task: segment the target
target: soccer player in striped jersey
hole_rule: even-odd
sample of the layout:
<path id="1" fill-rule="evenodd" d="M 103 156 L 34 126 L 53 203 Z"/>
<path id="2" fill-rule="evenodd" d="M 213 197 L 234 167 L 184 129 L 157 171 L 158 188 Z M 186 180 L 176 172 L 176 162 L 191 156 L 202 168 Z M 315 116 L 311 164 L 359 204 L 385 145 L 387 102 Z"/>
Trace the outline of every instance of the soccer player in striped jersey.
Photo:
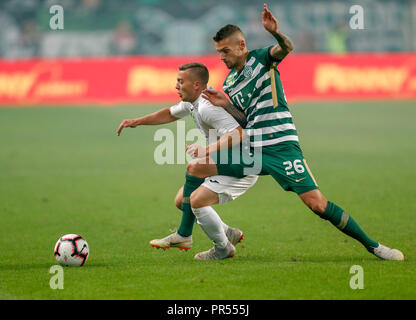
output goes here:
<path id="1" fill-rule="evenodd" d="M 230 71 L 224 82 L 223 89 L 232 102 L 223 94 L 215 90 L 205 90 L 205 97 L 215 105 L 224 107 L 228 110 L 235 108 L 242 110 L 247 116 L 246 132 L 250 138 L 251 150 L 254 158 L 261 166 L 261 174 L 271 175 L 281 185 L 284 190 L 296 192 L 304 203 L 321 218 L 328 220 L 341 231 L 363 244 L 367 250 L 382 259 L 391 260 L 404 260 L 404 254 L 398 250 L 389 248 L 370 238 L 350 215 L 340 207 L 325 198 L 321 192 L 302 154 L 296 129 L 288 106 L 277 66 L 294 48 L 290 39 L 279 30 L 278 21 L 268 9 L 265 3 L 262 18 L 263 27 L 276 39 L 277 44 L 269 47 L 250 51 L 247 49 L 244 35 L 238 26 L 228 25 L 220 29 L 214 37 L 216 49 L 222 60 Z M 199 178 L 218 174 L 242 177 L 250 166 L 241 161 L 237 164 L 204 164 L 197 161 L 188 164 L 188 173 Z M 206 252 L 199 255 L 209 257 Z M 201 202 L 200 206 L 206 205 Z"/>

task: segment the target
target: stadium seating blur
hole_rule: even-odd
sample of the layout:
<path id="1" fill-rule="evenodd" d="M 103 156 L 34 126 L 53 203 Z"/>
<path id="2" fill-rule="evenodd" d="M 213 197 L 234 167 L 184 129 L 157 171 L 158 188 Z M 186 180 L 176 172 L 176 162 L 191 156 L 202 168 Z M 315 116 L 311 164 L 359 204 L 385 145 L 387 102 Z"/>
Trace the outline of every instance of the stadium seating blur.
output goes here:
<path id="1" fill-rule="evenodd" d="M 43 57 L 134 55 L 180 55 L 213 53 L 214 49 L 211 38 L 221 26 L 230 23 L 239 25 L 246 34 L 249 46 L 253 48 L 270 44 L 271 36 L 263 30 L 261 23 L 261 12 L 264 1 L 252 0 L 235 0 L 231 1 L 211 0 L 126 0 L 120 1 L 100 0 L 4 0 L 0 4 L 0 56 L 4 58 Z M 365 21 L 364 30 L 353 30 L 347 25 L 351 16 L 349 9 L 356 1 L 332 1 L 281 0 L 268 2 L 269 7 L 278 18 L 282 30 L 292 38 L 296 45 L 296 52 L 383 52 L 416 51 L 416 2 L 409 0 L 368 0 L 362 3 L 365 11 Z M 51 16 L 49 9 L 54 4 L 60 4 L 64 10 L 64 30 L 50 30 L 49 23 Z"/>

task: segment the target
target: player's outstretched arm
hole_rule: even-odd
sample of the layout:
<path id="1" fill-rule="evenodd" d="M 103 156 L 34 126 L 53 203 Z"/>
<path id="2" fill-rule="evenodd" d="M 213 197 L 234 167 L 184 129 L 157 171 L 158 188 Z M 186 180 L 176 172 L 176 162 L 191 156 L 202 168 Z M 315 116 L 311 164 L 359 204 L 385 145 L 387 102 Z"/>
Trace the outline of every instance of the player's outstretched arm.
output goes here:
<path id="1" fill-rule="evenodd" d="M 117 131 L 117 135 L 119 136 L 123 128 L 132 127 L 130 128 L 135 128 L 136 126 L 143 125 L 156 125 L 163 124 L 171 122 L 178 120 L 178 118 L 172 116 L 170 110 L 170 108 L 165 108 L 163 109 L 158 111 L 152 114 L 142 117 L 134 119 L 127 120 L 123 120 L 119 127 Z"/>
<path id="2" fill-rule="evenodd" d="M 270 52 L 271 56 L 276 59 L 281 60 L 289 54 L 294 48 L 292 41 L 285 35 L 281 33 L 278 27 L 278 21 L 276 17 L 269 11 L 266 4 L 264 4 L 264 10 L 262 14 L 262 22 L 265 29 L 272 34 L 275 39 L 277 40 L 278 44 L 273 47 Z"/>
<path id="3" fill-rule="evenodd" d="M 218 141 L 211 144 L 206 147 L 204 147 L 197 145 L 187 145 L 186 150 L 189 155 L 194 158 L 203 158 L 217 152 L 230 148 L 235 145 L 240 143 L 245 137 L 245 133 L 242 127 L 239 126 L 227 134 L 222 135 Z"/>
<path id="4" fill-rule="evenodd" d="M 245 137 L 245 133 L 242 127 L 238 125 L 238 127 L 230 132 L 223 135 L 222 135 L 218 141 L 211 144 L 206 147 L 206 152 L 207 154 L 211 154 L 230 148 L 235 145 L 239 144 Z"/>

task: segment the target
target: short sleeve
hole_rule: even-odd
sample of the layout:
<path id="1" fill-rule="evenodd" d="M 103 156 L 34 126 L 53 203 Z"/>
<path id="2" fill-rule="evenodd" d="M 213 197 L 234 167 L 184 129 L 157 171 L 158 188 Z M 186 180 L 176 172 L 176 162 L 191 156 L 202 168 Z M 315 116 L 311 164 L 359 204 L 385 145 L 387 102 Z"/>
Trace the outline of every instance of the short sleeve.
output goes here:
<path id="1" fill-rule="evenodd" d="M 276 66 L 277 65 L 283 60 L 273 58 L 270 53 L 271 49 L 275 46 L 271 46 L 263 48 L 254 50 L 254 53 L 261 62 L 268 67 L 272 64 L 276 62 Z"/>
<path id="2" fill-rule="evenodd" d="M 217 107 L 207 103 L 200 104 L 199 112 L 203 121 L 217 131 L 219 135 L 223 135 L 234 130 L 235 129 L 240 126 L 236 120 L 226 111 L 221 107 Z"/>
<path id="3" fill-rule="evenodd" d="M 189 103 L 185 102 L 181 101 L 181 102 L 171 107 L 170 108 L 170 112 L 173 117 L 179 118 L 183 118 L 189 115 L 190 113 L 190 109 L 187 104 Z"/>

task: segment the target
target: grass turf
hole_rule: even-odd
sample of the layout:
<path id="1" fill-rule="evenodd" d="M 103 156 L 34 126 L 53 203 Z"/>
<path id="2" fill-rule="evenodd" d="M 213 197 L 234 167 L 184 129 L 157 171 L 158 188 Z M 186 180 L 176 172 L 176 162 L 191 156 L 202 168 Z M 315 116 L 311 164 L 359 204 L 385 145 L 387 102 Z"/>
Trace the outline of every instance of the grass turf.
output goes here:
<path id="1" fill-rule="evenodd" d="M 148 245 L 149 240 L 167 235 L 179 225 L 180 215 L 173 203 L 174 196 L 184 181 L 184 165 L 156 165 L 153 154 L 158 142 L 152 138 L 159 127 L 126 128 L 118 138 L 115 132 L 121 120 L 147 114 L 160 108 L 148 107 L 0 108 L 0 299 L 416 299 L 415 286 L 416 223 L 414 218 L 416 193 L 414 161 L 416 154 L 414 118 L 416 110 L 414 102 L 363 103 L 347 103 L 295 104 L 291 107 L 305 157 L 324 195 L 347 211 L 371 237 L 387 245 L 402 249 L 407 259 L 403 262 L 381 261 L 366 251 L 361 245 L 309 211 L 293 193 L 284 192 L 271 177 L 261 177 L 255 186 L 239 199 L 216 208 L 225 222 L 245 231 L 245 240 L 237 246 L 237 254 L 234 259 L 209 262 L 193 261 L 194 253 L 211 248 L 211 243 L 196 224 L 194 230 L 194 247 L 188 252 L 156 250 Z M 83 268 L 64 268 L 64 290 L 51 290 L 49 268 L 56 264 L 53 254 L 54 244 L 60 236 L 68 233 L 77 233 L 85 237 L 90 246 L 90 257 Z M 352 265 L 361 265 L 364 271 L 364 290 L 352 290 L 349 285 L 352 275 L 349 271 Z M 193 128 L 192 120 L 188 118 L 186 127 Z M 165 126 L 176 132 L 176 124 Z"/>

